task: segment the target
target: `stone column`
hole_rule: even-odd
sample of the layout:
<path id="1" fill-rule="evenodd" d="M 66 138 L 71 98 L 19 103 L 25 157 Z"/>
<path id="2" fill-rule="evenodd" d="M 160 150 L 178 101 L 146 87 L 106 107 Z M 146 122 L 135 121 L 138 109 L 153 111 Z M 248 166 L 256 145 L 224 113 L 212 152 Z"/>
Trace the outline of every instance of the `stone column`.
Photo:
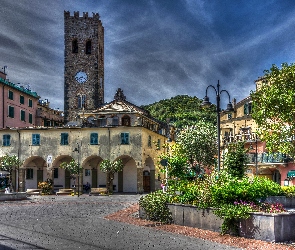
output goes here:
<path id="1" fill-rule="evenodd" d="M 26 187 L 25 178 L 25 170 L 27 169 L 23 168 L 19 168 L 19 192 L 25 192 L 25 185 Z"/>
<path id="2" fill-rule="evenodd" d="M 143 169 L 142 167 L 138 167 L 137 170 L 137 192 L 138 194 L 142 194 L 144 190 L 143 187 Z"/>
<path id="3" fill-rule="evenodd" d="M 54 192 L 54 179 L 53 172 L 54 170 L 52 166 L 52 163 L 48 163 L 47 166 L 47 179 L 50 179 L 52 182 L 52 195 Z"/>

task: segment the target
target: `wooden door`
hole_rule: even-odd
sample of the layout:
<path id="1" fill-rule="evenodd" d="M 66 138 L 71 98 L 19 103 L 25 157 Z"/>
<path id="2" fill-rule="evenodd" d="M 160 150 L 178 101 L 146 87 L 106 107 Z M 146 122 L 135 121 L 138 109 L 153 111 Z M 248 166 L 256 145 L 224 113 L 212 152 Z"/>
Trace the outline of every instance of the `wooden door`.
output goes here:
<path id="1" fill-rule="evenodd" d="M 92 169 L 92 180 L 91 187 L 93 188 L 97 188 L 98 187 L 97 184 L 97 169 Z"/>
<path id="2" fill-rule="evenodd" d="M 143 187 L 145 194 L 146 192 L 149 193 L 150 191 L 150 175 L 149 171 L 144 171 L 143 174 Z"/>

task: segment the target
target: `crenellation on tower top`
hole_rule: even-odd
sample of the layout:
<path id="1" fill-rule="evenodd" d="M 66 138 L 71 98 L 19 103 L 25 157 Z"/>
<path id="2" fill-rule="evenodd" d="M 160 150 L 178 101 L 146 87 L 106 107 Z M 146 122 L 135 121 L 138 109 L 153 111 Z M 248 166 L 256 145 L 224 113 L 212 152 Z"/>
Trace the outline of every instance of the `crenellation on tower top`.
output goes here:
<path id="1" fill-rule="evenodd" d="M 72 17 L 78 18 L 93 18 L 95 20 L 100 20 L 100 16 L 99 13 L 96 13 L 92 12 L 92 17 L 89 16 L 88 12 L 83 12 L 83 16 L 81 17 L 80 16 L 80 15 L 79 11 L 74 11 L 74 15 Z M 64 11 L 64 17 L 66 18 L 70 18 L 71 16 L 71 15 L 70 11 Z"/>

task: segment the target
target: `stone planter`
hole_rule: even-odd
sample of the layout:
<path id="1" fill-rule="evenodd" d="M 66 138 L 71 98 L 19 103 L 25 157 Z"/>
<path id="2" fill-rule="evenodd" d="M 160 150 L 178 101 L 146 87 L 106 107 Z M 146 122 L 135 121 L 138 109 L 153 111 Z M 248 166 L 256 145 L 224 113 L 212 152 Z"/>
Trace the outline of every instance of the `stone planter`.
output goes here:
<path id="1" fill-rule="evenodd" d="M 284 213 L 275 214 L 263 213 L 251 213 L 249 218 L 240 221 L 239 234 L 241 237 L 273 242 L 295 241 L 295 233 L 294 229 L 295 221 L 295 213 L 286 212 Z M 171 212 L 174 224 L 183 226 L 194 227 L 211 231 L 220 232 L 223 220 L 215 215 L 212 208 L 204 209 L 198 209 L 196 206 L 179 204 L 168 204 L 168 207 Z M 139 212 L 139 218 L 148 219 L 143 208 L 140 207 Z"/>
<path id="2" fill-rule="evenodd" d="M 295 208 L 295 197 L 278 196 L 270 196 L 265 199 L 265 202 L 272 203 L 278 203 L 282 204 L 285 208 Z"/>
<path id="3" fill-rule="evenodd" d="M 240 221 L 239 235 L 243 237 L 261 240 L 265 241 L 278 242 L 291 241 L 295 240 L 295 234 L 294 230 L 295 220 L 295 213 L 284 212 L 286 213 L 273 214 L 263 213 L 251 213 L 248 219 Z M 192 227 L 213 231 L 220 232 L 223 221 L 222 219 L 213 214 L 213 209 L 210 208 L 206 209 L 199 209 L 195 206 L 178 204 L 168 204 L 168 207 L 172 214 L 174 224 Z"/>
<path id="4" fill-rule="evenodd" d="M 0 193 L 0 201 L 5 201 L 22 200 L 27 199 L 27 195 L 26 192 L 16 192 L 14 193 L 10 193 L 4 194 L 6 193 Z"/>

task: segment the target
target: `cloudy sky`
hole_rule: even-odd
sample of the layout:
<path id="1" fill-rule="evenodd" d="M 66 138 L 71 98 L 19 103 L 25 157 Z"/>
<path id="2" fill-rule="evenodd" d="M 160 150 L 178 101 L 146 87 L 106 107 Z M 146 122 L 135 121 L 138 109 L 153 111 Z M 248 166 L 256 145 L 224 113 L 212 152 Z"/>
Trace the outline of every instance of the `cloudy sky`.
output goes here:
<path id="1" fill-rule="evenodd" d="M 92 12 L 99 13 L 105 30 L 105 102 L 112 101 L 117 88 L 122 88 L 128 100 L 137 105 L 149 104 L 178 95 L 188 95 L 203 98 L 207 85 L 215 85 L 220 79 L 221 89 L 227 89 L 232 97 L 239 101 L 249 95 L 250 91 L 255 89 L 254 81 L 263 74 L 264 69 L 270 69 L 272 64 L 280 65 L 284 62 L 291 63 L 295 61 L 295 2 L 290 0 L 184 0 L 39 0 L 1 0 L 0 11 L 0 68 L 7 66 L 6 72 L 10 81 L 14 83 L 29 84 L 32 90 L 37 92 L 44 99 L 49 99 L 52 108 L 63 108 L 64 36 L 64 10 L 70 11 L 72 16 L 74 11 L 87 12 L 92 16 Z M 209 89 L 209 97 L 215 98 L 214 89 Z M 220 96 L 224 103 L 228 100 L 228 96 Z"/>

